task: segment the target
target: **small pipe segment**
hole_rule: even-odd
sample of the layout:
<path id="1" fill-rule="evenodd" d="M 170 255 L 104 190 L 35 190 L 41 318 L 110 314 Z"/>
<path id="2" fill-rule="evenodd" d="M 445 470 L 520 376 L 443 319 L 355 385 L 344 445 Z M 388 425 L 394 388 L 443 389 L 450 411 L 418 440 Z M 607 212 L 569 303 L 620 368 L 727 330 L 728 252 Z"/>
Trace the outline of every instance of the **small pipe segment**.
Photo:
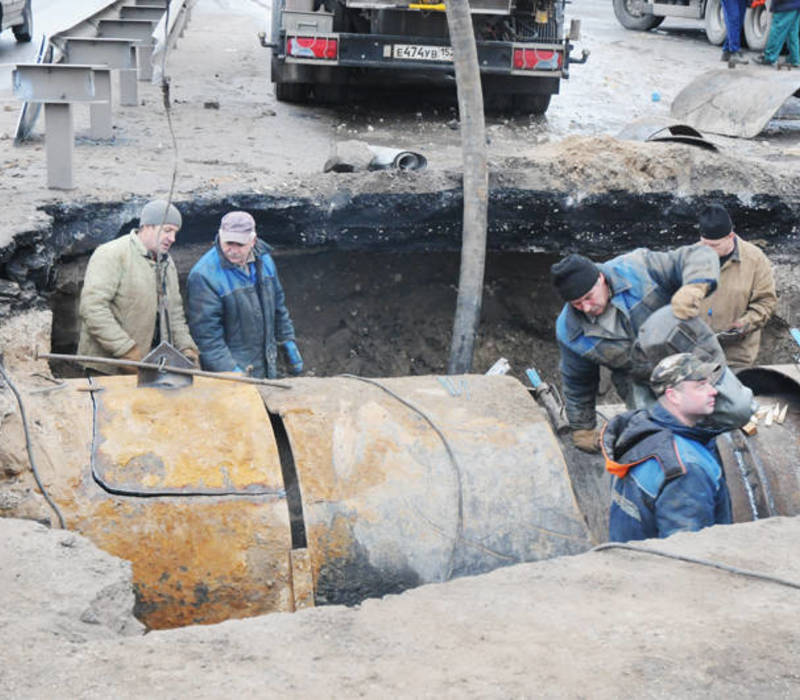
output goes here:
<path id="1" fill-rule="evenodd" d="M 196 369 L 176 367 L 130 360 L 81 355 L 75 355 L 52 353 L 42 353 L 36 352 L 36 359 L 63 360 L 81 363 L 88 362 L 124 367 L 131 367 L 185 375 L 204 377 L 226 381 L 266 386 L 283 389 L 291 389 L 291 386 L 258 378 L 213 372 Z"/>

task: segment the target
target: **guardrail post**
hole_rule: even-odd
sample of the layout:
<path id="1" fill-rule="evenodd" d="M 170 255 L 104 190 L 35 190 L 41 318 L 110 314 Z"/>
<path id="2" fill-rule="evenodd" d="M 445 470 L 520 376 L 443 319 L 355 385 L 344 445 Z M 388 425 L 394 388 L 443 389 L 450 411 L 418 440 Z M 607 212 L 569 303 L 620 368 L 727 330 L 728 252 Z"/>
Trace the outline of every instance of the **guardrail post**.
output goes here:
<path id="1" fill-rule="evenodd" d="M 135 46 L 136 52 L 136 60 L 138 76 L 138 80 L 143 81 L 151 81 L 153 76 L 153 66 L 154 46 L 151 44 L 141 44 Z"/>
<path id="2" fill-rule="evenodd" d="M 48 187 L 54 189 L 73 189 L 74 116 L 71 103 L 45 103 L 44 108 L 45 117 L 47 178 Z"/>
<path id="3" fill-rule="evenodd" d="M 111 94 L 112 90 L 111 85 L 111 68 L 96 68 L 94 71 L 95 91 L 97 98 L 104 101 L 90 104 L 90 137 L 99 140 L 107 140 L 113 137 Z"/>
<path id="4" fill-rule="evenodd" d="M 12 75 L 13 93 L 18 99 L 28 102 L 36 102 L 45 104 L 45 137 L 48 187 L 55 189 L 73 189 L 74 116 L 72 110 L 72 103 L 91 103 L 101 101 L 96 93 L 95 76 L 95 66 L 86 65 L 38 64 L 17 64 Z M 99 68 L 108 76 L 108 69 L 104 66 Z"/>

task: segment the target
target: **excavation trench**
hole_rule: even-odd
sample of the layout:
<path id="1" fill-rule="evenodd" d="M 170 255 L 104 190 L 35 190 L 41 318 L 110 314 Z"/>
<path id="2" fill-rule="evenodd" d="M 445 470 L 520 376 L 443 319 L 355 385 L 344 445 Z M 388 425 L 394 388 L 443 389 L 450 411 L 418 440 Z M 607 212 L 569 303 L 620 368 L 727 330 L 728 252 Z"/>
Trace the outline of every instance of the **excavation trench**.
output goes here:
<path id="1" fill-rule="evenodd" d="M 170 627 L 326 603 L 347 603 L 504 565 L 582 551 L 603 538 L 607 488 L 597 464 L 587 469 L 569 446 L 559 442 L 527 392 L 510 378 L 471 377 L 465 383 L 436 380 L 445 372 L 458 277 L 459 197 L 451 191 L 428 195 L 342 196 L 321 201 L 242 199 L 184 205 L 184 227 L 172 252 L 183 285 L 191 267 L 210 244 L 222 213 L 237 207 L 254 212 L 261 236 L 271 243 L 310 379 L 295 380 L 292 392 L 267 393 L 195 383 L 193 398 L 179 404 L 157 397 L 149 404 L 127 378 L 108 378 L 92 409 L 81 390 L 36 395 L 31 411 L 58 440 L 63 462 L 51 465 L 50 482 L 69 524 L 112 553 L 134 560 L 138 615 L 151 627 Z M 554 322 L 561 304 L 549 284 L 549 265 L 566 251 L 581 250 L 601 260 L 639 245 L 664 248 L 694 240 L 693 216 L 701 202 L 619 193 L 576 203 L 549 194 L 509 191 L 493 195 L 483 308 L 473 370 L 481 374 L 501 356 L 510 360 L 513 375 L 523 381 L 525 367 L 536 366 L 545 379 L 558 383 Z M 52 349 L 72 353 L 77 346 L 77 306 L 86 263 L 94 247 L 132 229 L 140 203 L 125 203 L 51 210 L 53 228 L 31 234 L 3 253 L 0 287 L 7 315 L 34 305 L 49 305 L 53 312 Z M 731 204 L 737 218 L 791 269 L 796 243 L 786 204 L 764 199 L 749 208 Z M 791 362 L 794 350 L 780 318 L 767 327 L 761 363 Z M 335 376 L 384 377 L 393 392 L 420 407 L 453 443 L 451 457 L 429 423 L 381 387 Z M 249 437 L 236 456 L 207 457 L 230 434 Z M 64 362 L 51 368 L 77 389 L 80 372 Z M 230 423 L 233 407 L 247 406 L 248 428 Z M 85 470 L 88 463 L 99 466 L 111 492 Z M 180 489 L 207 494 L 198 501 L 174 495 Z M 172 423 L 179 428 L 158 433 L 158 426 Z"/>

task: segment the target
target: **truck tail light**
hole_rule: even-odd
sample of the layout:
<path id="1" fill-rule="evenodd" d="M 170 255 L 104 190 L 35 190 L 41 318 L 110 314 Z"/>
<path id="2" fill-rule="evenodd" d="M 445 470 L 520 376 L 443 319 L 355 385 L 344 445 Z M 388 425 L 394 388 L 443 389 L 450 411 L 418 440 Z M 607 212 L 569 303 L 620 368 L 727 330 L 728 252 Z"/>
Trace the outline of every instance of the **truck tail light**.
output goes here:
<path id="1" fill-rule="evenodd" d="M 322 59 L 333 60 L 337 58 L 338 54 L 338 40 L 334 38 L 304 37 L 287 37 L 287 48 L 286 52 L 288 56 L 300 58 Z"/>
<path id="2" fill-rule="evenodd" d="M 513 67 L 517 70 L 556 70 L 560 68 L 562 64 L 562 54 L 556 51 L 541 49 L 531 49 L 515 48 L 513 54 Z"/>

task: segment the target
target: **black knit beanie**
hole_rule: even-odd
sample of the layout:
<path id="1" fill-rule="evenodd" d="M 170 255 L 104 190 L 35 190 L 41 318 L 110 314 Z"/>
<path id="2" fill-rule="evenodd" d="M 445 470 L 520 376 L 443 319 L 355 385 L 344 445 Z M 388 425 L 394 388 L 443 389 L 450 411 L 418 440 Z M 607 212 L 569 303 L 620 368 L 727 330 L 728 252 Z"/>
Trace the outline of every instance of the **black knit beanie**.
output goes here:
<path id="1" fill-rule="evenodd" d="M 712 204 L 705 208 L 701 213 L 699 217 L 699 228 L 701 237 L 714 240 L 723 238 L 732 232 L 733 228 L 732 220 L 724 207 L 717 204 Z"/>
<path id="2" fill-rule="evenodd" d="M 569 302 L 584 296 L 596 283 L 600 274 L 598 267 L 590 259 L 578 254 L 571 254 L 551 266 L 552 281 L 554 286 L 565 301 Z"/>

